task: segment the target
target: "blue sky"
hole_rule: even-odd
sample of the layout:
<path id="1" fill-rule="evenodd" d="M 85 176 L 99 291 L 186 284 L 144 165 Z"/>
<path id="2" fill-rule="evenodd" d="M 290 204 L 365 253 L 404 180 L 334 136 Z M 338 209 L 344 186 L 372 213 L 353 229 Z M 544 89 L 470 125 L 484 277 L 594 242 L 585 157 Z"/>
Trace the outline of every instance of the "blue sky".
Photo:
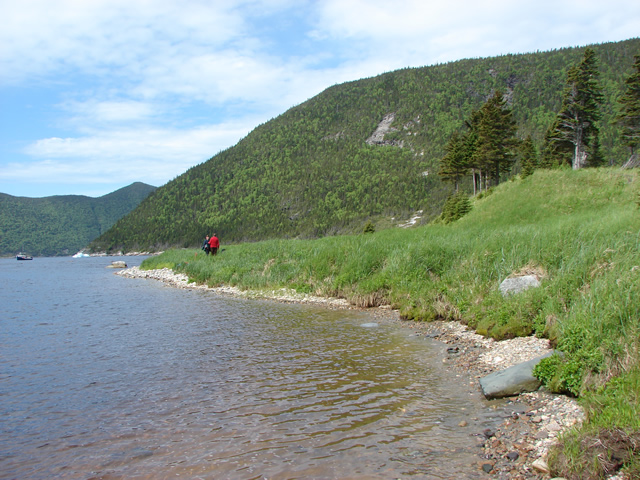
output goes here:
<path id="1" fill-rule="evenodd" d="M 547 50 L 627 39 L 640 36 L 640 3 L 636 0 L 529 1 L 509 0 L 436 1 L 430 0 L 207 0 L 0 0 L 0 192 L 16 196 L 38 197 L 67 194 L 100 196 L 137 181 L 159 186 L 233 145 L 256 127 L 333 85 L 402 68 L 437 64 L 465 58 Z"/>

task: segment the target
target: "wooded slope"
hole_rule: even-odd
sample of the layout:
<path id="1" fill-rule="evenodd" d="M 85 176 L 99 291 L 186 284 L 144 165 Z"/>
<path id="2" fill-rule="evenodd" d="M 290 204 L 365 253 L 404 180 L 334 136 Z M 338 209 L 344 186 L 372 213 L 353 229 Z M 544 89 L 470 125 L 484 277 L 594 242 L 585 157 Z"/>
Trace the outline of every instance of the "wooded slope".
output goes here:
<path id="1" fill-rule="evenodd" d="M 157 187 L 138 182 L 98 198 L 77 195 L 57 196 L 38 198 L 16 197 L 0 193 L 0 256 L 14 255 L 20 251 L 36 256 L 52 256 L 73 254 L 85 247 L 94 239 L 106 231 L 118 220 L 131 211 Z"/>
<path id="2" fill-rule="evenodd" d="M 199 245 L 205 234 L 217 233 L 224 243 L 288 237 L 311 238 L 326 235 L 360 231 L 369 219 L 382 228 L 406 219 L 421 209 L 423 222 L 438 214 L 451 187 L 441 184 L 436 171 L 451 133 L 462 128 L 465 120 L 498 89 L 505 91 L 522 139 L 530 134 L 539 147 L 560 106 L 568 68 L 580 62 L 585 48 L 571 48 L 554 51 L 466 60 L 426 67 L 405 69 L 332 87 L 259 127 L 233 147 L 219 153 L 160 188 L 92 244 L 92 250 L 136 250 Z M 640 39 L 592 46 L 598 57 L 604 97 L 599 137 L 608 163 L 620 166 L 628 157 L 628 152 L 619 141 L 620 129 L 613 123 L 625 78 L 632 72 L 633 56 L 640 53 Z M 370 138 L 384 119 L 391 120 L 391 129 L 380 138 Z"/>

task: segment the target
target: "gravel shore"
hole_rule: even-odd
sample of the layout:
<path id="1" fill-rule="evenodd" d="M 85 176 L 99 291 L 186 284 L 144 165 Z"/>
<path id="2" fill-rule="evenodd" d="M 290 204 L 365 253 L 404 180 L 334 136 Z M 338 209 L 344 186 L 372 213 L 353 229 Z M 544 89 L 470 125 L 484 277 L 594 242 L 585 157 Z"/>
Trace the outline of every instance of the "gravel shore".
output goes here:
<path id="1" fill-rule="evenodd" d="M 509 400 L 508 408 L 511 413 L 495 431 L 488 429 L 483 432 L 470 432 L 470 435 L 478 435 L 483 441 L 482 454 L 478 461 L 478 471 L 487 473 L 487 478 L 508 479 L 550 479 L 545 463 L 548 450 L 562 432 L 581 422 L 584 418 L 584 412 L 575 399 L 540 391 L 522 394 Z M 411 322 L 401 320 L 397 312 L 387 308 L 368 309 L 373 315 L 397 322 L 404 327 L 413 329 L 414 333 L 432 338 L 449 346 L 442 361 L 459 374 L 464 374 L 480 388 L 477 380 L 481 377 L 542 355 L 550 351 L 548 340 L 532 337 L 518 338 L 501 341 L 494 341 L 468 330 L 466 326 L 458 322 Z M 174 273 L 171 269 L 144 270 L 134 267 L 114 272 L 125 277 L 155 279 L 177 288 L 201 289 L 220 294 L 251 298 L 266 298 L 277 301 L 316 304 L 320 304 L 332 308 L 358 309 L 343 299 L 318 297 L 298 293 L 288 289 L 255 292 L 243 291 L 234 287 L 210 287 L 190 283 L 186 275 Z"/>

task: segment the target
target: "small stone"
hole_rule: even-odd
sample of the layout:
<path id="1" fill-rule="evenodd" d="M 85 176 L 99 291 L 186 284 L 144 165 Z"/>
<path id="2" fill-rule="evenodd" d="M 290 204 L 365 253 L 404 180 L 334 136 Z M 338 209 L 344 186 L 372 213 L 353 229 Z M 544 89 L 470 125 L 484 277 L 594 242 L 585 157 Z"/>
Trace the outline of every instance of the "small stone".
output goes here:
<path id="1" fill-rule="evenodd" d="M 536 433 L 535 438 L 540 440 L 548 438 L 549 434 L 547 430 L 543 429 Z"/>
<path id="2" fill-rule="evenodd" d="M 493 469 L 493 467 L 492 465 L 488 463 L 484 463 L 482 466 L 482 470 L 486 473 L 490 473 Z"/>
<path id="3" fill-rule="evenodd" d="M 496 433 L 492 430 L 488 428 L 484 430 L 483 429 L 483 434 L 486 438 L 490 438 L 494 436 L 495 434 Z"/>
<path id="4" fill-rule="evenodd" d="M 465 427 L 469 424 L 467 422 L 463 420 L 464 421 L 459 422 L 458 426 L 461 427 Z"/>
<path id="5" fill-rule="evenodd" d="M 541 472 L 546 474 L 550 473 L 550 471 L 546 461 L 541 458 L 539 458 L 536 460 L 531 464 L 532 468 L 533 468 Z"/>
<path id="6" fill-rule="evenodd" d="M 511 452 L 506 455 L 509 460 L 514 461 L 518 459 L 519 457 L 519 453 L 515 451 L 514 451 L 512 452 Z"/>
<path id="7" fill-rule="evenodd" d="M 556 432 L 560 430 L 561 428 L 561 426 L 554 420 L 552 420 L 548 425 L 547 427 L 548 431 L 552 432 Z"/>

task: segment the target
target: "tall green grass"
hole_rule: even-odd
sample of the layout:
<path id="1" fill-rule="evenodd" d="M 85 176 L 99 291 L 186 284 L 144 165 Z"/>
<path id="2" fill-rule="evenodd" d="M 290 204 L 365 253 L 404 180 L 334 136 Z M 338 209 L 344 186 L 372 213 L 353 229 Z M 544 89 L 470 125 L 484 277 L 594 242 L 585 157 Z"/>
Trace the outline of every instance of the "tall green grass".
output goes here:
<path id="1" fill-rule="evenodd" d="M 533 334 L 547 337 L 566 355 L 542 362 L 536 373 L 552 390 L 583 397 L 590 415 L 582 431 L 593 433 L 594 423 L 604 410 L 616 427 L 638 432 L 638 424 L 623 419 L 638 418 L 638 391 L 640 315 L 640 215 L 637 202 L 640 183 L 636 172 L 606 169 L 539 171 L 526 179 L 506 182 L 473 202 L 471 213 L 450 225 L 436 224 L 410 229 L 389 229 L 370 234 L 323 238 L 315 240 L 276 240 L 225 246 L 217 257 L 207 257 L 198 250 L 175 250 L 144 260 L 143 268 L 169 267 L 186 274 L 194 281 L 212 286 L 229 285 L 256 290 L 286 287 L 318 295 L 343 297 L 358 306 L 393 305 L 405 318 L 415 320 L 458 319 L 485 335 L 500 339 Z M 541 278 L 542 287 L 504 298 L 498 291 L 499 283 L 512 274 L 534 273 Z M 619 396 L 628 391 L 635 392 L 621 403 Z M 636 455 L 629 461 L 638 463 Z"/>

